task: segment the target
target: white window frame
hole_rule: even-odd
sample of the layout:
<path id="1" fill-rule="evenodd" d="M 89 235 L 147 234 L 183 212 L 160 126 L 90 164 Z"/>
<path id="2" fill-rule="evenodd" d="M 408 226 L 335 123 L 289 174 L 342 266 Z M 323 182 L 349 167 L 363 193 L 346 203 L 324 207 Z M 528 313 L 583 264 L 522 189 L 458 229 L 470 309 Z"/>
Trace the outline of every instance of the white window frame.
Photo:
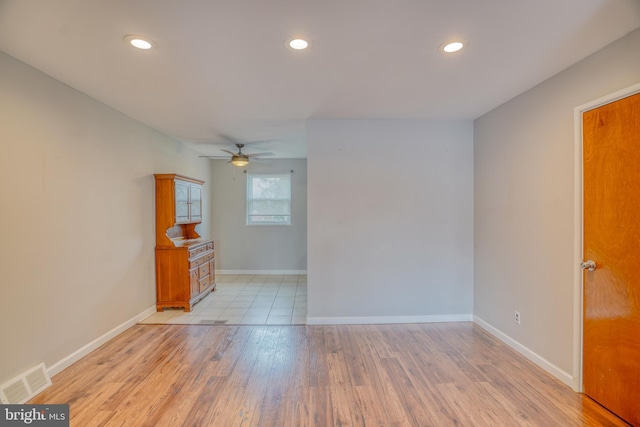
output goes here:
<path id="1" fill-rule="evenodd" d="M 246 192 L 246 212 L 245 217 L 247 226 L 290 226 L 292 223 L 291 207 L 292 199 L 292 187 L 291 174 L 282 173 L 280 174 L 271 174 L 255 173 L 251 174 L 247 173 Z M 287 214 L 272 215 L 275 216 L 287 216 L 288 222 L 266 221 L 253 222 L 251 219 L 250 208 L 254 200 L 252 196 L 252 187 L 253 179 L 257 177 L 262 178 L 276 177 L 283 178 L 287 178 L 289 182 L 289 195 L 288 199 L 263 199 L 266 200 L 288 200 L 289 210 Z"/>

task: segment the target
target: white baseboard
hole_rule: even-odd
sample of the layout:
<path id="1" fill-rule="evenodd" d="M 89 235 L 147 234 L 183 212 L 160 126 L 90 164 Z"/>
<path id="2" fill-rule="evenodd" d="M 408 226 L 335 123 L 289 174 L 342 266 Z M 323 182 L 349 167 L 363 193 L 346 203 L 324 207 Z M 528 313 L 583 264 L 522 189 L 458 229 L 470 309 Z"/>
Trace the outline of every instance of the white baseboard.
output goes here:
<path id="1" fill-rule="evenodd" d="M 216 270 L 216 274 L 227 275 L 307 275 L 307 270 Z"/>
<path id="2" fill-rule="evenodd" d="M 50 376 L 53 376 L 60 372 L 91 352 L 137 323 L 157 311 L 155 305 L 154 305 L 109 331 L 81 348 L 49 367 L 48 372 Z"/>
<path id="3" fill-rule="evenodd" d="M 452 314 L 448 315 L 426 315 L 404 316 L 369 316 L 337 317 L 321 317 L 307 316 L 307 325 L 337 325 L 342 324 L 346 325 L 351 324 L 389 324 L 412 323 L 429 323 L 456 322 L 473 321 L 472 314 Z"/>
<path id="4" fill-rule="evenodd" d="M 504 343 L 547 372 L 573 389 L 575 385 L 575 381 L 572 375 L 558 367 L 533 351 L 483 320 L 477 316 L 473 315 L 473 322 Z"/>

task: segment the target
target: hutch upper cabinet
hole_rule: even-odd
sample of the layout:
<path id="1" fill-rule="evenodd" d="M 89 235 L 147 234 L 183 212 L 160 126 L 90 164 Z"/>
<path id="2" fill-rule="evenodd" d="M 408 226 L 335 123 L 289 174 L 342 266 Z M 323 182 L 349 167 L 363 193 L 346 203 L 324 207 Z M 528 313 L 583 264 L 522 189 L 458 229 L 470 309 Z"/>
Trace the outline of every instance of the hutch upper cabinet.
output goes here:
<path id="1" fill-rule="evenodd" d="M 175 186 L 175 213 L 176 223 L 182 223 L 201 222 L 202 218 L 202 184 L 191 180 L 177 178 L 174 180 Z"/>
<path id="2" fill-rule="evenodd" d="M 196 227 L 202 220 L 202 189 L 203 181 L 175 174 L 155 174 L 156 194 L 156 272 L 157 310 L 160 311 L 167 307 L 177 308 L 181 307 L 189 312 L 194 304 L 215 289 L 215 268 L 214 245 L 212 240 L 203 239 L 196 231 Z"/>

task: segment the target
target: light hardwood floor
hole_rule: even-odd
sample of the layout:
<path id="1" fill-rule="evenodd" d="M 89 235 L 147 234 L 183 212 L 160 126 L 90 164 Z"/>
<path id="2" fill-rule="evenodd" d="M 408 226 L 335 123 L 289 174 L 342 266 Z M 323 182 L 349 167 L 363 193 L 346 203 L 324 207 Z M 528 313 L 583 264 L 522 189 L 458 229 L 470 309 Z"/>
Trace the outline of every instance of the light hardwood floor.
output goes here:
<path id="1" fill-rule="evenodd" d="M 431 324 L 312 326 L 136 325 L 54 377 L 53 385 L 29 403 L 70 403 L 71 426 L 414 426 L 626 426 L 624 422 L 588 398 L 576 393 L 473 324 L 465 323 Z"/>

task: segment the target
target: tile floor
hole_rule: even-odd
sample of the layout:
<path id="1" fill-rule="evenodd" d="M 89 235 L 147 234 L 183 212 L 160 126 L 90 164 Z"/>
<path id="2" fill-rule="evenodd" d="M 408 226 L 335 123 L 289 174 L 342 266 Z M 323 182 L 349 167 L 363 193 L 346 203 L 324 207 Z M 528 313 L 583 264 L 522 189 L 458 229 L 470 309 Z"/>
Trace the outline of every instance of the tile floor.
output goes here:
<path id="1" fill-rule="evenodd" d="M 138 323 L 147 324 L 177 324 L 274 325 L 306 324 L 307 304 L 307 275 L 216 275 L 217 290 L 210 294 L 195 305 L 191 312 L 185 312 L 181 309 L 172 310 L 167 308 L 164 312 L 157 312 Z"/>

